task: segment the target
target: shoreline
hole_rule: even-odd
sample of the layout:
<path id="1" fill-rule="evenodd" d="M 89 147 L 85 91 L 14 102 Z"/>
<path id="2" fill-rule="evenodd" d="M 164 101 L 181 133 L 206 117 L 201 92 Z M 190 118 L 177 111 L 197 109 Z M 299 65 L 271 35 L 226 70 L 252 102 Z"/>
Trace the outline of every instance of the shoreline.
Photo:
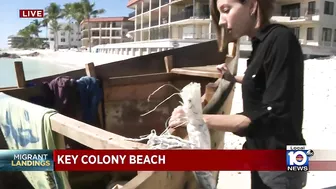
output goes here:
<path id="1" fill-rule="evenodd" d="M 30 50 L 14 50 L 2 51 L 11 54 L 15 54 L 20 56 L 20 58 L 12 59 L 13 61 L 20 60 L 18 61 L 31 60 L 35 60 L 46 63 L 50 64 L 54 64 L 71 69 L 77 69 L 84 68 L 86 64 L 92 62 L 96 65 L 100 65 L 114 62 L 131 58 L 135 56 L 123 55 L 116 55 L 101 53 L 79 52 L 67 50 L 68 51 L 56 51 L 50 50 L 32 49 Z M 33 53 L 35 52 L 40 53 L 36 56 L 27 56 L 25 55 Z"/>

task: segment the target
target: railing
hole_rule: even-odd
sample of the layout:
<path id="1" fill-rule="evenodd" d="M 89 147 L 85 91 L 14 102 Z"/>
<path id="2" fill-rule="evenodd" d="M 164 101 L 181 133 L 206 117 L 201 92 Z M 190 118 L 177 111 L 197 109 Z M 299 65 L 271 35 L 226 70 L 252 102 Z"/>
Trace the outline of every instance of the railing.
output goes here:
<path id="1" fill-rule="evenodd" d="M 157 21 L 151 21 L 151 26 L 155 26 L 159 24 L 159 20 L 155 20 Z"/>
<path id="2" fill-rule="evenodd" d="M 161 23 L 159 24 L 167 24 L 169 20 L 168 16 L 161 18 Z"/>
<path id="3" fill-rule="evenodd" d="M 149 27 L 149 22 L 145 23 L 143 23 L 143 28 L 145 28 Z"/>
<path id="4" fill-rule="evenodd" d="M 146 3 L 146 5 L 144 5 L 143 9 L 143 13 L 147 12 L 148 10 L 149 12 L 149 3 Z"/>
<path id="5" fill-rule="evenodd" d="M 171 22 L 187 19 L 193 18 L 196 19 L 206 19 L 210 18 L 210 14 L 204 12 L 200 10 L 196 10 L 195 13 L 196 14 L 193 14 L 193 10 L 185 10 L 181 12 L 173 15 L 171 17 Z"/>
<path id="6" fill-rule="evenodd" d="M 159 1 L 152 1 L 151 5 L 151 9 L 155 9 L 155 8 L 159 7 Z"/>
<path id="7" fill-rule="evenodd" d="M 280 16 L 289 17 L 290 20 L 305 19 L 310 16 L 317 15 L 319 14 L 319 10 L 318 9 L 314 9 L 306 8 L 304 9 L 297 9 L 291 10 L 287 12 L 279 12 L 274 14 L 274 16 Z"/>
<path id="8" fill-rule="evenodd" d="M 134 25 L 126 25 L 128 26 L 123 26 L 123 29 L 127 29 L 128 31 L 133 30 L 134 30 Z"/>
<path id="9" fill-rule="evenodd" d="M 129 12 L 129 16 L 130 18 L 135 16 L 135 11 L 134 11 L 130 13 Z"/>
<path id="10" fill-rule="evenodd" d="M 165 39 L 169 38 L 169 32 L 168 28 L 154 28 L 150 30 L 150 40 Z"/>
<path id="11" fill-rule="evenodd" d="M 161 6 L 169 3 L 169 0 L 161 0 Z"/>
<path id="12" fill-rule="evenodd" d="M 181 39 L 216 39 L 216 34 L 214 33 L 201 33 L 203 34 L 197 33 L 183 33 Z"/>

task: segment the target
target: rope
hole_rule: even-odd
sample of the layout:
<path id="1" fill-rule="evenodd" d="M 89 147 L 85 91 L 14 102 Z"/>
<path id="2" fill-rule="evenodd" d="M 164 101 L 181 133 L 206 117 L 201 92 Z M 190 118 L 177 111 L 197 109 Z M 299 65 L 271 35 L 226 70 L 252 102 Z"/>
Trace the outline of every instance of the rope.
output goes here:
<path id="1" fill-rule="evenodd" d="M 172 94 L 161 102 L 150 111 L 146 113 L 141 115 L 142 116 L 147 115 L 152 112 L 156 110 L 156 108 L 175 95 L 179 95 L 182 99 L 183 102 L 180 102 L 183 107 L 183 109 L 186 113 L 186 117 L 180 118 L 183 122 L 174 128 L 179 127 L 183 125 L 187 125 L 188 136 L 189 140 L 185 140 L 179 137 L 173 135 L 169 133 L 168 123 L 171 117 L 166 120 L 165 125 L 166 129 L 158 136 L 155 130 L 151 130 L 151 133 L 147 135 L 141 136 L 137 139 L 130 138 L 126 138 L 126 140 L 137 142 L 141 142 L 147 140 L 147 144 L 150 149 L 174 149 L 178 148 L 189 149 L 211 149 L 210 136 L 209 131 L 203 120 L 202 115 L 202 110 L 200 93 L 200 84 L 196 83 L 190 83 L 177 93 Z M 210 171 L 194 171 L 196 178 L 200 185 L 204 189 L 216 189 L 216 183 Z M 173 87 L 177 90 L 179 90 L 175 87 L 167 84 L 160 87 L 156 90 L 148 97 L 148 101 L 153 94 L 165 86 L 169 86 Z"/>

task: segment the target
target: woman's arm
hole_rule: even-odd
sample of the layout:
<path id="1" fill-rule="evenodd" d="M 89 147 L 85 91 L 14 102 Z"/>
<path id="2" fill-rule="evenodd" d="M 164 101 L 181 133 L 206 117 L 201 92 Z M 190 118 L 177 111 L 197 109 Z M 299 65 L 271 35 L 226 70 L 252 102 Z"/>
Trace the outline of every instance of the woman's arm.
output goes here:
<path id="1" fill-rule="evenodd" d="M 238 132 L 246 128 L 250 125 L 251 121 L 249 118 L 243 115 L 209 115 L 205 114 L 204 116 L 203 114 L 203 118 L 208 127 L 209 128 L 218 130 L 222 131 L 231 132 Z"/>
<path id="2" fill-rule="evenodd" d="M 236 83 L 237 82 L 241 84 L 243 80 L 244 76 L 235 76 Z"/>

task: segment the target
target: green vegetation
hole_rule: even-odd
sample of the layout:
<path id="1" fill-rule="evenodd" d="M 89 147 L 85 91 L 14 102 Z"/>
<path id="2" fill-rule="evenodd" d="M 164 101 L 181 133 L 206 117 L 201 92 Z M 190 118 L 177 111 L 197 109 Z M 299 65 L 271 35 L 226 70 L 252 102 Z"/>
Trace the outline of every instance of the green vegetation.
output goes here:
<path id="1" fill-rule="evenodd" d="M 95 9 L 95 3 L 91 3 L 90 0 L 81 0 L 73 3 L 67 3 L 63 5 L 63 7 L 54 2 L 50 3 L 50 5 L 45 8 L 45 15 L 44 19 L 40 21 L 36 19 L 27 26 L 19 31 L 18 34 L 24 38 L 24 42 L 21 48 L 40 48 L 46 45 L 43 41 L 39 36 L 42 27 L 46 27 L 47 31 L 49 29 L 54 32 L 55 39 L 54 48 L 56 52 L 58 46 L 57 42 L 58 32 L 63 31 L 69 31 L 69 35 L 73 29 L 70 23 L 75 23 L 79 29 L 80 23 L 85 20 L 90 21 L 90 18 L 96 17 L 100 14 L 104 13 L 106 11 L 103 9 Z M 88 27 L 89 49 L 91 53 L 91 27 L 88 23 Z M 61 19 L 66 19 L 69 24 L 62 28 L 58 21 Z M 78 36 L 78 40 L 80 40 L 80 36 L 76 35 Z M 70 46 L 70 40 L 69 42 L 69 48 Z"/>

